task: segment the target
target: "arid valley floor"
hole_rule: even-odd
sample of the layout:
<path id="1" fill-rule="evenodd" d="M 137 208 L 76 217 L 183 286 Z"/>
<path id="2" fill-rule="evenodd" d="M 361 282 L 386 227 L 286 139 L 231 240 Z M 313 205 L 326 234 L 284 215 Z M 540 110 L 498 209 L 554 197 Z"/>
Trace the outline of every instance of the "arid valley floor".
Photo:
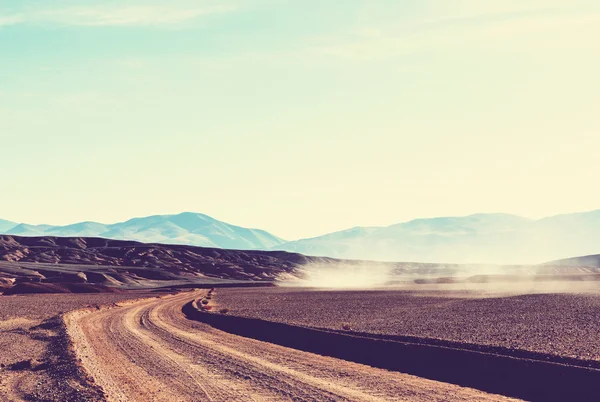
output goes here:
<path id="1" fill-rule="evenodd" d="M 63 328 L 45 330 L 45 338 L 39 334 L 38 321 L 14 318 L 5 320 L 2 336 L 13 346 L 5 345 L 4 365 L 1 396 L 7 400 L 105 400 L 167 401 L 296 400 L 336 400 L 359 401 L 402 400 L 504 400 L 501 396 L 346 361 L 291 349 L 230 334 L 186 319 L 181 310 L 187 301 L 206 295 L 206 290 L 146 298 L 136 301 L 125 301 L 126 297 L 92 297 L 87 299 L 108 306 L 98 310 L 95 306 L 67 314 L 65 319 L 68 336 L 73 343 L 67 356 L 55 357 L 51 339 L 64 337 Z M 52 313 L 83 306 L 82 299 L 59 295 L 45 295 L 42 299 L 46 304 L 58 299 Z M 3 310 L 7 301 L 34 307 L 40 300 L 34 301 L 32 295 L 1 298 Z M 54 373 L 55 358 L 66 367 L 73 366 L 72 371 Z M 16 361 L 31 360 L 31 365 L 15 367 Z"/>
<path id="2" fill-rule="evenodd" d="M 332 290 L 273 285 L 278 274 L 293 275 L 307 263 L 335 264 L 336 260 L 311 258 L 287 253 L 248 252 L 126 243 L 97 244 L 97 240 L 13 239 L 4 239 L 0 270 L 5 292 L 0 298 L 0 401 L 267 401 L 292 400 L 320 401 L 455 400 L 587 400 L 600 389 L 600 289 L 595 266 L 538 267 L 543 274 L 515 279 L 515 275 L 473 280 L 447 278 L 450 265 L 417 265 L 429 274 L 425 280 L 395 281 L 393 286 L 368 290 Z M 408 265 L 395 265 L 395 270 L 406 270 Z"/>

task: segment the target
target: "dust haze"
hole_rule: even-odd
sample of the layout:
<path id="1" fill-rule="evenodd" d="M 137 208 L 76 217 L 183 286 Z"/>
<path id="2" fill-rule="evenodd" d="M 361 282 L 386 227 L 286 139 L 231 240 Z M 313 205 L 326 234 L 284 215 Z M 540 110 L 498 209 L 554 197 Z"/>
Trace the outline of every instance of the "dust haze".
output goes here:
<path id="1" fill-rule="evenodd" d="M 401 263 L 358 262 L 349 261 L 328 263 L 310 263 L 303 266 L 293 273 L 282 274 L 277 280 L 280 286 L 348 290 L 392 289 L 397 290 L 467 292 L 484 296 L 495 296 L 548 293 L 600 293 L 600 269 L 596 267 L 578 266 L 567 266 L 547 264 L 535 265 L 453 264 Z"/>
<path id="2" fill-rule="evenodd" d="M 349 263 L 313 263 L 305 265 L 294 275 L 288 275 L 279 278 L 281 285 L 286 286 L 334 289 L 367 289 L 383 287 L 387 285 L 393 277 L 393 267 L 387 264 L 379 263 Z"/>

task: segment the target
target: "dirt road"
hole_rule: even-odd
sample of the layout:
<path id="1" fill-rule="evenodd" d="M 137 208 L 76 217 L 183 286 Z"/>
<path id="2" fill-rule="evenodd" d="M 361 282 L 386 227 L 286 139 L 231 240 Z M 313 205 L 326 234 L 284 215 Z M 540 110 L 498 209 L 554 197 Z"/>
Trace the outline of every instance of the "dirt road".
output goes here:
<path id="1" fill-rule="evenodd" d="M 72 312 L 65 317 L 77 354 L 86 369 L 103 389 L 109 401 L 277 401 L 285 400 L 336 401 L 442 400 L 487 401 L 507 400 L 500 396 L 398 373 L 295 350 L 226 333 L 196 322 L 187 320 L 180 310 L 184 304 L 205 294 L 200 291 L 127 303 L 109 309 Z"/>

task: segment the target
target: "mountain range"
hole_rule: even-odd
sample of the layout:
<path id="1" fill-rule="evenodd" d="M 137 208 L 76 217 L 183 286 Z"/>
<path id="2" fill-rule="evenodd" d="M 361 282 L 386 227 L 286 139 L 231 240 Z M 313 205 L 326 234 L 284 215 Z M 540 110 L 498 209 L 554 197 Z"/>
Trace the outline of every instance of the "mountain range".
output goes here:
<path id="1" fill-rule="evenodd" d="M 263 230 L 245 228 L 225 223 L 203 214 L 187 212 L 175 215 L 158 215 L 131 219 L 124 222 L 109 224 L 105 224 L 94 222 L 82 222 L 64 226 L 18 224 L 10 221 L 0 220 L 0 231 L 4 234 L 23 236 L 90 237 L 99 237 L 118 240 L 133 240 L 148 243 L 184 244 L 196 246 L 246 250 L 259 249 L 267 249 L 284 243 L 285 241 Z"/>
<path id="2" fill-rule="evenodd" d="M 325 255 L 330 257 L 387 261 L 403 261 L 469 263 L 533 264 L 582 255 L 600 253 L 600 210 L 590 212 L 560 215 L 536 220 L 505 214 L 477 214 L 464 217 L 445 217 L 426 219 L 418 219 L 385 227 L 358 227 L 313 238 L 300 240 L 274 246 L 275 249 L 297 252 L 308 255 Z"/>
<path id="3" fill-rule="evenodd" d="M 275 250 L 295 252 L 307 255 L 351 259 L 386 261 L 410 261 L 427 262 L 524 264 L 539 263 L 576 256 L 600 253 L 600 210 L 590 212 L 561 215 L 535 220 L 507 214 L 478 214 L 462 217 L 446 217 L 419 219 L 384 227 L 357 227 L 316 237 L 288 242 L 264 230 L 243 228 L 220 221 L 203 214 L 186 212 L 176 215 L 158 215 L 133 219 L 115 224 L 103 224 L 95 222 L 83 222 L 65 226 L 31 225 L 0 220 L 0 233 L 22 236 L 99 237 L 120 240 L 134 240 L 149 243 L 182 244 L 207 247 L 247 250 Z"/>

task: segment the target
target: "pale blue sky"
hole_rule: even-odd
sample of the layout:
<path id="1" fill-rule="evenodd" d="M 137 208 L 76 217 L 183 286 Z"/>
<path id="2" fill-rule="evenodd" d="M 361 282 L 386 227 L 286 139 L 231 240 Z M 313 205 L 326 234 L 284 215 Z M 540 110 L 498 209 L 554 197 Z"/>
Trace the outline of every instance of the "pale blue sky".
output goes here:
<path id="1" fill-rule="evenodd" d="M 2 170 L 0 218 L 31 223 L 65 224 L 87 219 L 110 223 L 135 216 L 186 211 L 202 212 L 235 224 L 263 228 L 291 240 L 358 225 L 386 225 L 418 217 L 505 211 L 531 217 L 600 208 L 600 150 L 600 2 L 583 0 L 393 0 L 300 1 L 270 0 L 192 1 L 51 1 L 0 0 L 0 166 Z"/>

